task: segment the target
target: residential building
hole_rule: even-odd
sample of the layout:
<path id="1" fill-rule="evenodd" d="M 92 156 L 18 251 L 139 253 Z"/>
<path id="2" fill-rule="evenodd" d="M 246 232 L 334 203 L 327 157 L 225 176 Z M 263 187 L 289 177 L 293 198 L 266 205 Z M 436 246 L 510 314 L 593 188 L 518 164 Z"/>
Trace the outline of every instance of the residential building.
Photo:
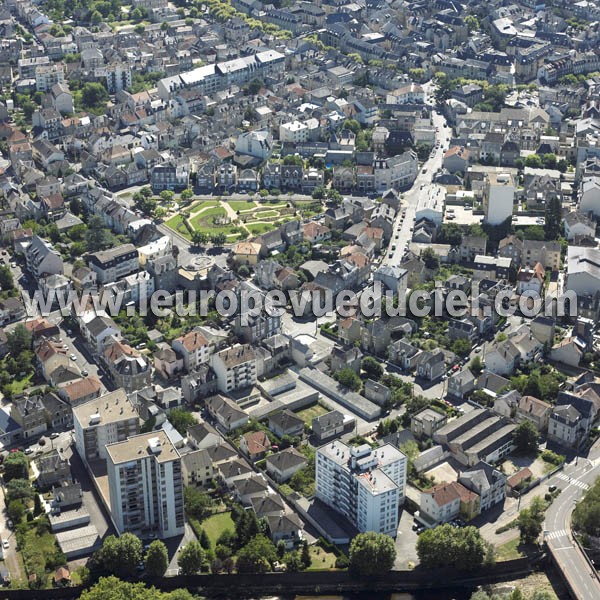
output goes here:
<path id="1" fill-rule="evenodd" d="M 110 444 L 106 446 L 108 480 L 110 497 L 110 515 L 118 533 L 130 532 L 142 536 L 151 533 L 161 538 L 169 538 L 183 534 L 185 525 L 183 491 L 182 460 L 177 450 L 165 432 L 160 430 L 130 437 L 126 440 Z"/>
<path id="2" fill-rule="evenodd" d="M 41 396 L 35 395 L 33 396 L 25 396 L 14 398 L 12 402 L 10 414 L 13 419 L 17 422 L 22 429 L 22 436 L 24 439 L 37 438 L 46 432 L 47 427 L 45 411 Z"/>
<path id="3" fill-rule="evenodd" d="M 333 410 L 321 416 L 313 418 L 311 428 L 318 442 L 323 442 L 329 439 L 334 438 L 343 433 L 345 428 L 345 419 L 343 414 L 337 410 Z"/>
<path id="4" fill-rule="evenodd" d="M 515 193 L 515 184 L 513 176 L 509 173 L 500 173 L 490 172 L 485 175 L 483 194 L 483 208 L 486 222 L 492 225 L 499 225 L 503 223 L 508 219 L 512 217 Z"/>
<path id="5" fill-rule="evenodd" d="M 418 519 L 427 526 L 431 527 L 448 522 L 460 516 L 468 520 L 479 514 L 479 497 L 460 483 L 456 482 L 438 484 L 429 490 L 422 492 L 420 501 Z"/>
<path id="6" fill-rule="evenodd" d="M 97 275 L 97 279 L 98 283 L 103 284 L 110 283 L 138 271 L 139 269 L 139 260 L 137 248 L 132 244 L 124 244 L 114 248 L 94 253 L 88 255 L 88 265 Z"/>
<path id="7" fill-rule="evenodd" d="M 253 385 L 257 382 L 257 372 L 256 355 L 252 346 L 239 344 L 220 352 L 213 354 L 211 358 L 211 365 L 217 377 L 218 385 L 218 389 L 223 392 L 228 392 Z"/>
<path id="8" fill-rule="evenodd" d="M 399 508 L 404 500 L 407 470 L 407 459 L 403 453 L 388 443 L 374 450 L 367 444 L 351 447 L 339 441 L 333 441 L 317 449 L 316 457 L 315 492 L 317 498 L 344 516 L 361 532 L 373 531 L 390 535 L 395 537 L 397 532 Z"/>
<path id="9" fill-rule="evenodd" d="M 291 479 L 295 473 L 306 467 L 308 463 L 305 457 L 299 452 L 293 448 L 289 448 L 279 452 L 275 453 L 267 457 L 266 462 L 266 469 L 268 474 L 278 483 L 283 483 Z"/>
<path id="10" fill-rule="evenodd" d="M 448 419 L 448 416 L 430 408 L 426 408 L 411 417 L 411 430 L 416 437 L 423 437 L 432 438 L 434 433 L 443 426 L 445 425 Z"/>
<path id="11" fill-rule="evenodd" d="M 188 373 L 197 369 L 202 365 L 208 363 L 210 355 L 210 346 L 208 341 L 204 335 L 198 330 L 193 330 L 173 340 L 172 345 L 173 350 L 179 354 L 183 358 L 183 362 L 185 369 Z"/>
<path id="12" fill-rule="evenodd" d="M 502 472 L 491 465 L 482 461 L 470 469 L 460 472 L 458 482 L 479 496 L 479 510 L 483 512 L 496 505 L 504 501 L 506 496 L 507 478 Z"/>
<path id="13" fill-rule="evenodd" d="M 37 280 L 48 275 L 63 274 L 64 270 L 64 264 L 61 256 L 50 243 L 35 235 L 34 235 L 25 247 L 25 257 L 27 269 Z"/>
<path id="14" fill-rule="evenodd" d="M 84 462 L 89 464 L 99 459 L 106 459 L 106 445 L 122 441 L 139 433 L 140 422 L 138 414 L 128 399 L 124 389 L 119 389 L 73 408 L 73 414 L 75 445 L 79 455 Z"/>

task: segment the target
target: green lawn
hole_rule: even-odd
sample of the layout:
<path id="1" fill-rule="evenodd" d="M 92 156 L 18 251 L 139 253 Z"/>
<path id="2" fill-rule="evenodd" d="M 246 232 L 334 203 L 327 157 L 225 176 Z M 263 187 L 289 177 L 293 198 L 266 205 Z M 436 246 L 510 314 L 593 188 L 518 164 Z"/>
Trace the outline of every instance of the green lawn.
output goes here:
<path id="1" fill-rule="evenodd" d="M 252 219 L 258 221 L 265 219 L 277 218 L 279 216 L 279 212 L 278 212 L 274 210 L 268 210 L 264 211 L 258 211 L 253 213 L 252 215 Z"/>
<path id="2" fill-rule="evenodd" d="M 227 201 L 231 208 L 235 211 L 242 211 L 240 212 L 250 211 L 258 205 L 253 201 L 240 201 L 230 200 Z"/>
<path id="3" fill-rule="evenodd" d="M 17 533 L 17 537 L 25 568 L 28 575 L 35 573 L 42 573 L 46 570 L 53 570 L 60 566 L 66 562 L 64 556 L 58 547 L 56 540 L 53 534 L 49 532 L 49 524 L 46 519 L 46 524 L 41 523 L 37 525 L 33 523 L 28 524 L 28 528 L 26 532 L 22 533 Z"/>
<path id="4" fill-rule="evenodd" d="M 223 532 L 228 529 L 233 532 L 235 532 L 235 525 L 231 517 L 231 512 L 225 512 L 223 513 L 215 514 L 202 522 L 201 526 L 206 533 L 211 543 L 212 548 L 216 548 L 216 541 Z"/>
<path id="5" fill-rule="evenodd" d="M 33 372 L 22 379 L 15 379 L 10 383 L 6 385 L 6 390 L 11 392 L 13 396 L 21 394 L 24 390 L 32 385 Z"/>
<path id="6" fill-rule="evenodd" d="M 306 570 L 310 571 L 321 570 L 329 570 L 335 568 L 336 556 L 332 553 L 325 550 L 317 545 L 309 546 L 309 552 L 311 559 L 310 567 Z"/>
<path id="7" fill-rule="evenodd" d="M 227 234 L 231 233 L 232 225 L 217 226 L 213 222 L 214 217 L 226 217 L 226 210 L 218 206 L 213 208 L 208 208 L 201 213 L 193 217 L 190 221 L 192 228 L 196 231 L 212 234 L 223 233 Z"/>
<path id="8" fill-rule="evenodd" d="M 254 235 L 260 235 L 269 231 L 273 230 L 276 226 L 272 223 L 247 223 L 246 226 L 249 231 Z"/>
<path id="9" fill-rule="evenodd" d="M 496 547 L 496 561 L 505 561 L 517 559 L 526 556 L 526 552 L 522 546 L 521 546 L 519 537 L 518 537 L 506 543 Z"/>
<path id="10" fill-rule="evenodd" d="M 191 240 L 190 234 L 184 222 L 183 216 L 179 214 L 172 217 L 166 221 L 166 225 L 187 239 Z"/>
<path id="11" fill-rule="evenodd" d="M 204 200 L 195 202 L 190 206 L 188 210 L 192 213 L 197 212 L 200 210 L 216 207 L 220 204 L 215 200 Z"/>
<path id="12" fill-rule="evenodd" d="M 329 412 L 326 408 L 319 404 L 316 404 L 312 406 L 297 412 L 297 416 L 304 420 L 306 425 L 311 426 L 313 418 L 318 417 L 328 412 Z"/>

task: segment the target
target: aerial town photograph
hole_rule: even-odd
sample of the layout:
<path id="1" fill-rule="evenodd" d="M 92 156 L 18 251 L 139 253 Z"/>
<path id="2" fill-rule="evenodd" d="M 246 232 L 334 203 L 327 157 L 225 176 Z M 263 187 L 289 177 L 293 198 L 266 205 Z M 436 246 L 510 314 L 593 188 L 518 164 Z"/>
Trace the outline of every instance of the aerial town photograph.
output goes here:
<path id="1" fill-rule="evenodd" d="M 0 0 L 0 600 L 600 600 L 600 0 Z"/>

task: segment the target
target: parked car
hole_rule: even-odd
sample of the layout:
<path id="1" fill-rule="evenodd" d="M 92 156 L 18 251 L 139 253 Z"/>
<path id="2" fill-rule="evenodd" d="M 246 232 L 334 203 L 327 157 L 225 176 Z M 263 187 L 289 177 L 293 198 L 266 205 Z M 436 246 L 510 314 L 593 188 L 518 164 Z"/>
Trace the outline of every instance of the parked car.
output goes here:
<path id="1" fill-rule="evenodd" d="M 59 437 L 60 435 L 59 433 L 55 432 L 54 432 L 50 435 L 50 439 L 55 439 Z"/>

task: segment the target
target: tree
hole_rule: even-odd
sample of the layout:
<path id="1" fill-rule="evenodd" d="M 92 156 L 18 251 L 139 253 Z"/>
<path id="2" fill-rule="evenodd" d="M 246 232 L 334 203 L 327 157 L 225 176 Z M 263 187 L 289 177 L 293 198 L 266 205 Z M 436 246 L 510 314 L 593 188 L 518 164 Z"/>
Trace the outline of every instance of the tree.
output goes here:
<path id="1" fill-rule="evenodd" d="M 432 249 L 428 247 L 422 252 L 421 257 L 425 264 L 426 268 L 432 271 L 437 271 L 439 267 L 439 258 Z"/>
<path id="2" fill-rule="evenodd" d="M 466 356 L 470 353 L 471 349 L 471 342 L 468 340 L 463 338 L 461 339 L 457 339 L 453 342 L 452 347 L 452 351 L 456 354 L 462 356 Z"/>
<path id="3" fill-rule="evenodd" d="M 195 574 L 203 567 L 206 562 L 206 555 L 200 544 L 196 541 L 192 541 L 187 544 L 181 550 L 178 557 L 178 564 L 181 570 L 181 575 L 191 575 Z"/>
<path id="4" fill-rule="evenodd" d="M 343 368 L 335 373 L 334 377 L 339 383 L 348 388 L 354 391 L 360 390 L 362 383 L 359 376 L 350 368 Z"/>
<path id="5" fill-rule="evenodd" d="M 112 242 L 110 233 L 106 228 L 102 217 L 95 215 L 88 220 L 88 228 L 85 235 L 85 238 L 89 251 L 93 252 L 106 249 L 110 246 Z"/>
<path id="6" fill-rule="evenodd" d="M 475 376 L 479 375 L 483 370 L 483 363 L 480 357 L 479 356 L 475 356 L 472 360 L 470 364 L 470 369 Z"/>
<path id="7" fill-rule="evenodd" d="M 187 514 L 201 521 L 205 519 L 212 514 L 214 503 L 210 496 L 191 486 L 189 486 L 184 489 L 184 503 Z"/>
<path id="8" fill-rule="evenodd" d="M 350 570 L 354 573 L 362 577 L 366 577 L 376 575 L 382 575 L 390 571 L 393 567 L 396 556 L 396 551 L 394 541 L 390 536 L 380 533 L 369 532 L 358 534 L 352 541 L 349 550 Z"/>
<path id="9" fill-rule="evenodd" d="M 14 287 L 14 282 L 12 274 L 9 268 L 3 265 L 0 269 L 0 289 L 4 291 L 11 291 Z"/>
<path id="10" fill-rule="evenodd" d="M 464 24 L 467 26 L 469 34 L 473 31 L 478 31 L 480 27 L 479 22 L 476 16 L 474 15 L 467 15 L 464 19 Z"/>
<path id="11" fill-rule="evenodd" d="M 366 373 L 369 378 L 374 380 L 379 381 L 383 375 L 384 371 L 383 367 L 379 361 L 372 357 L 368 356 L 363 359 L 361 365 L 362 370 Z"/>
<path id="12" fill-rule="evenodd" d="M 155 214 L 158 205 L 156 199 L 152 197 L 147 197 L 139 193 L 134 195 L 134 206 L 143 214 L 147 216 L 151 216 Z"/>
<path id="13" fill-rule="evenodd" d="M 194 425 L 198 423 L 196 419 L 190 412 L 180 408 L 175 408 L 170 411 L 168 416 L 170 422 L 177 431 L 182 435 L 186 435 L 187 430 Z"/>
<path id="14" fill-rule="evenodd" d="M 277 559 L 276 548 L 272 541 L 262 534 L 254 536 L 239 552 L 237 559 L 237 568 L 240 573 L 265 573 L 269 571 L 272 565 Z"/>
<path id="15" fill-rule="evenodd" d="M 95 82 L 86 82 L 81 90 L 81 102 L 84 109 L 89 110 L 95 110 L 104 107 L 109 98 L 107 90 L 101 83 Z"/>
<path id="16" fill-rule="evenodd" d="M 227 239 L 227 237 L 225 233 L 221 232 L 211 236 L 211 242 L 216 246 L 220 246 L 224 245 Z"/>
<path id="17" fill-rule="evenodd" d="M 142 561 L 143 552 L 142 541 L 137 537 L 130 533 L 125 533 L 118 538 L 112 535 L 109 536 L 105 539 L 97 557 L 99 563 L 106 572 L 116 575 L 121 578 L 131 577 L 135 574 L 137 565 Z"/>
<path id="18" fill-rule="evenodd" d="M 428 529 L 419 536 L 417 543 L 417 552 L 422 567 L 426 569 L 432 569 L 444 567 L 467 571 L 475 569 L 492 560 L 493 554 L 491 547 L 482 537 L 478 529 L 474 527 L 456 528 L 448 524 L 444 524 L 433 529 Z"/>
<path id="19" fill-rule="evenodd" d="M 21 500 L 14 500 L 9 502 L 7 508 L 7 514 L 10 519 L 16 524 L 21 522 L 25 513 L 25 506 Z"/>
<path id="20" fill-rule="evenodd" d="M 544 227 L 545 231 L 545 239 L 551 241 L 557 240 L 561 233 L 563 225 L 562 222 L 562 210 L 561 203 L 558 196 L 552 196 L 546 205 L 545 218 L 545 223 Z"/>
<path id="21" fill-rule="evenodd" d="M 24 453 L 20 452 L 10 452 L 3 461 L 4 469 L 4 473 L 3 477 L 5 484 L 13 479 L 28 479 L 28 460 Z"/>
<path id="22" fill-rule="evenodd" d="M 33 489 L 28 479 L 20 478 L 14 478 L 9 481 L 6 486 L 6 498 L 7 502 L 14 500 L 21 500 L 25 499 L 30 500 L 34 495 Z M 36 493 L 35 495 L 39 501 L 39 497 Z"/>
<path id="23" fill-rule="evenodd" d="M 163 577 L 168 567 L 168 553 L 165 544 L 160 540 L 154 540 L 149 546 L 145 556 L 146 570 L 151 577 Z"/>
<path id="24" fill-rule="evenodd" d="M 147 587 L 142 583 L 134 583 L 123 581 L 114 576 L 99 578 L 101 579 L 90 588 L 82 592 L 79 600 L 194 600 L 194 596 L 185 589 L 177 589 L 171 592 L 162 592 L 154 587 Z"/>
<path id="25" fill-rule="evenodd" d="M 174 192 L 170 190 L 164 190 L 160 193 L 160 197 L 163 202 L 168 205 L 172 203 L 174 198 Z"/>
<path id="26" fill-rule="evenodd" d="M 7 333 L 7 343 L 9 352 L 13 357 L 17 357 L 23 351 L 31 349 L 32 341 L 32 335 L 22 323 L 18 323 L 13 330 Z"/>
<path id="27" fill-rule="evenodd" d="M 452 246 L 459 246 L 463 239 L 463 230 L 457 223 L 446 223 L 441 225 L 439 232 L 436 239 L 437 243 L 448 244 Z"/>
<path id="28" fill-rule="evenodd" d="M 209 550 L 211 546 L 209 538 L 205 530 L 203 528 L 201 531 L 199 540 L 200 544 L 204 550 Z"/>
<path id="29" fill-rule="evenodd" d="M 303 544 L 301 554 L 301 559 L 303 566 L 304 570 L 310 567 L 311 563 L 311 558 L 309 549 L 308 545 L 305 540 Z"/>
<path id="30" fill-rule="evenodd" d="M 520 533 L 520 539 L 522 543 L 527 544 L 535 543 L 540 535 L 544 518 L 545 506 L 543 500 L 537 495 L 532 501 L 530 506 L 519 513 L 518 521 L 518 525 Z"/>
<path id="31" fill-rule="evenodd" d="M 515 431 L 514 436 L 514 440 L 517 452 L 524 455 L 532 455 L 537 452 L 539 440 L 539 434 L 533 423 L 528 420 L 524 420 L 519 425 Z"/>
<path id="32" fill-rule="evenodd" d="M 526 157 L 525 162 L 525 166 L 532 168 L 541 168 L 542 166 L 542 160 L 540 156 L 536 154 L 531 154 Z"/>
<path id="33" fill-rule="evenodd" d="M 180 198 L 182 202 L 187 203 L 192 199 L 194 194 L 193 193 L 192 189 L 188 188 L 184 190 L 180 193 Z"/>
<path id="34" fill-rule="evenodd" d="M 206 244 L 209 240 L 209 235 L 203 232 L 199 231 L 192 231 L 191 237 L 192 243 L 196 246 L 201 246 Z"/>

